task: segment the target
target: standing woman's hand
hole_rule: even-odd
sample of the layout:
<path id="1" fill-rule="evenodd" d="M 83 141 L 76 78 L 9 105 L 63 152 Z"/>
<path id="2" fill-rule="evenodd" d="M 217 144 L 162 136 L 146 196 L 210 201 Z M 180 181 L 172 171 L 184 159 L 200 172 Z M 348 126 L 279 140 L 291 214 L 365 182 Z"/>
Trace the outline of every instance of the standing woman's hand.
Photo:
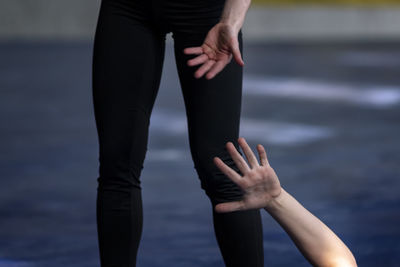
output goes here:
<path id="1" fill-rule="evenodd" d="M 194 74 L 195 78 L 201 78 L 206 72 L 205 79 L 212 79 L 217 74 L 231 61 L 233 57 L 239 66 L 245 66 L 239 49 L 238 35 L 244 22 L 247 11 L 251 3 L 251 0 L 226 0 L 225 2 L 220 21 L 213 27 L 209 31 L 202 45 L 198 47 L 189 47 L 182 50 L 186 54 L 193 54 L 198 56 L 187 61 L 189 66 L 194 66 L 202 64 Z"/>
<path id="2" fill-rule="evenodd" d="M 237 31 L 230 25 L 219 21 L 213 28 L 211 28 L 206 37 L 203 44 L 199 47 L 191 47 L 183 49 L 185 54 L 193 54 L 200 55 L 187 61 L 189 66 L 193 66 L 202 64 L 194 74 L 195 78 L 201 78 L 206 72 L 205 79 L 212 79 L 217 74 L 231 61 L 233 57 L 240 66 L 244 65 L 239 48 L 238 35 Z"/>

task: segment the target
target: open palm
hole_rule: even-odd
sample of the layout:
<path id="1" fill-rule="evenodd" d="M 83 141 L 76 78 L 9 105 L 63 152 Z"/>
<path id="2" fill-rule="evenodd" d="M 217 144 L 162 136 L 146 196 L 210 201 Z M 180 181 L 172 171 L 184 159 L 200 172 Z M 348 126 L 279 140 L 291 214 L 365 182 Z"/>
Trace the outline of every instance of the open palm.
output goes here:
<path id="1" fill-rule="evenodd" d="M 223 23 L 217 23 L 208 33 L 202 45 L 198 47 L 191 47 L 185 48 L 183 52 L 186 54 L 200 55 L 187 61 L 189 66 L 193 66 L 202 64 L 194 74 L 195 78 L 200 78 L 206 73 L 206 78 L 211 79 L 223 69 L 232 59 L 233 56 L 237 63 L 242 66 L 244 65 L 239 48 L 239 46 L 237 34 L 231 26 Z"/>
<path id="2" fill-rule="evenodd" d="M 244 138 L 239 138 L 238 142 L 251 166 L 249 167 L 243 157 L 239 153 L 230 141 L 226 145 L 228 151 L 235 163 L 243 175 L 242 176 L 223 162 L 220 158 L 216 157 L 214 158 L 214 162 L 218 168 L 234 182 L 243 189 L 244 195 L 242 200 L 217 204 L 214 209 L 218 212 L 229 212 L 238 210 L 242 210 L 262 208 L 266 207 L 270 201 L 278 196 L 281 192 L 281 188 L 279 180 L 275 172 L 268 162 L 267 156 L 264 147 L 260 143 L 257 147 L 260 159 L 261 166 L 256 157 Z"/>

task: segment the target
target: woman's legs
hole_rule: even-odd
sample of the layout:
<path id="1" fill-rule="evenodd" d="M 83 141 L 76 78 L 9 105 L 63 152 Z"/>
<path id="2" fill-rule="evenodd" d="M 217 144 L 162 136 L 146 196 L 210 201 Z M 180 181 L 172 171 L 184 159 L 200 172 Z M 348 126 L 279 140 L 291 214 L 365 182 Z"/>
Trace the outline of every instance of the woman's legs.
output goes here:
<path id="1" fill-rule="evenodd" d="M 102 0 L 96 31 L 93 54 L 93 101 L 99 144 L 99 162 L 100 162 L 97 193 L 97 224 L 101 267 L 132 267 L 136 265 L 136 256 L 142 232 L 142 225 L 143 221 L 140 176 L 147 148 L 149 120 L 160 83 L 165 45 L 165 35 L 154 32 L 147 21 L 149 17 L 142 6 L 132 6 L 140 1 L 110 0 Z"/>
<path id="2" fill-rule="evenodd" d="M 184 97 L 188 121 L 189 137 L 191 152 L 195 167 L 201 181 L 201 185 L 210 199 L 213 210 L 213 219 L 215 234 L 225 262 L 227 267 L 259 267 L 264 265 L 262 224 L 259 210 L 238 211 L 229 213 L 215 213 L 214 208 L 217 203 L 241 199 L 243 191 L 220 171 L 213 163 L 213 157 L 218 156 L 228 165 L 240 173 L 240 171 L 231 158 L 225 147 L 226 142 L 231 141 L 238 148 L 237 138 L 238 140 L 241 107 L 242 85 L 242 77 L 243 69 L 233 60 L 218 74 L 213 79 L 208 80 L 203 77 L 197 80 L 193 75 L 199 66 L 187 67 L 187 60 L 195 56 L 183 54 L 183 49 L 187 47 L 200 46 L 203 42 L 207 32 L 200 34 L 185 34 L 181 32 L 174 32 L 173 36 L 174 40 L 175 56 L 181 85 Z M 242 55 L 242 34 L 240 30 L 239 35 L 239 44 Z"/>

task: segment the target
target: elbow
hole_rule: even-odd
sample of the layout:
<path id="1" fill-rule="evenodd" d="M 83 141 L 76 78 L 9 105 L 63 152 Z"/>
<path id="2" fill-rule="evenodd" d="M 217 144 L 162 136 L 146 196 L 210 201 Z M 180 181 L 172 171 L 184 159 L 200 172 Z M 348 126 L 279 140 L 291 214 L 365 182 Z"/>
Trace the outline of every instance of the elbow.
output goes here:
<path id="1" fill-rule="evenodd" d="M 349 248 L 345 245 L 343 243 L 343 246 L 333 249 L 326 253 L 322 254 L 321 262 L 321 267 L 357 267 L 357 263 L 355 258 L 353 254 Z"/>
<path id="2" fill-rule="evenodd" d="M 324 266 L 329 267 L 357 267 L 357 264 L 355 259 L 353 255 L 352 254 L 346 257 L 337 257 L 329 260 L 329 263 Z"/>
<path id="3" fill-rule="evenodd" d="M 319 267 L 357 267 L 356 259 L 355 258 L 351 251 L 347 249 L 348 250 L 337 252 L 321 255 L 322 257 L 318 260 L 314 262 L 312 262 L 313 265 Z"/>

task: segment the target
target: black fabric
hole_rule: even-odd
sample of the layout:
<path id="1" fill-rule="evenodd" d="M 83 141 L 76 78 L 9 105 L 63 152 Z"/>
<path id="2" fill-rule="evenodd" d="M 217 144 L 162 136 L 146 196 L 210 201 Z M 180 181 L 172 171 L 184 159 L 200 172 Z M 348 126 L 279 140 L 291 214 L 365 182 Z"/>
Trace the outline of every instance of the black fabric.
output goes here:
<path id="1" fill-rule="evenodd" d="M 202 188 L 210 199 L 211 207 L 218 203 L 240 199 L 243 194 L 242 190 L 220 171 L 213 163 L 213 157 L 218 156 L 230 166 L 240 173 L 225 148 L 226 142 L 231 141 L 238 147 L 237 141 L 240 123 L 243 69 L 233 60 L 210 81 L 204 78 L 196 79 L 193 75 L 199 66 L 187 67 L 187 60 L 196 56 L 182 54 L 185 47 L 200 46 L 209 30 L 218 22 L 223 9 L 224 1 L 198 0 L 188 1 L 102 0 L 94 39 L 92 80 L 94 111 L 99 143 L 99 168 L 97 202 L 97 221 L 101 267 L 129 267 L 136 266 L 137 252 L 142 232 L 143 217 L 140 178 L 147 149 L 150 118 L 159 87 L 164 59 L 166 33 L 171 32 L 174 40 L 175 58 L 186 109 L 191 154 Z M 221 214 L 213 213 L 214 230 L 226 266 L 263 266 L 263 250 L 261 217 L 259 209 Z M 243 54 L 242 33 L 240 30 L 238 39 Z"/>

